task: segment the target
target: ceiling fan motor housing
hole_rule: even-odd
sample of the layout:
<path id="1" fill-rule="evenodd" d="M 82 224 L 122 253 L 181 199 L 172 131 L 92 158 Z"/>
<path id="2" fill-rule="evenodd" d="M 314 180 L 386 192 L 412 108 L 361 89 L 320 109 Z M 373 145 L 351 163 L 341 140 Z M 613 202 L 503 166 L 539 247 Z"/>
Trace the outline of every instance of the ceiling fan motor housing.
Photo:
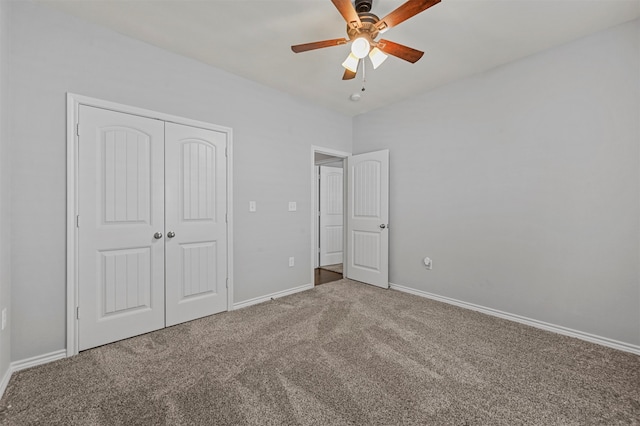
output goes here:
<path id="1" fill-rule="evenodd" d="M 352 28 L 347 25 L 347 33 L 350 40 L 352 40 L 364 34 L 372 41 L 377 37 L 379 30 L 374 26 L 379 20 L 378 16 L 372 13 L 368 12 L 362 12 L 358 11 L 358 15 L 363 26 L 359 28 Z M 366 0 L 362 1 L 366 3 Z M 369 0 L 369 4 L 371 1 Z"/>

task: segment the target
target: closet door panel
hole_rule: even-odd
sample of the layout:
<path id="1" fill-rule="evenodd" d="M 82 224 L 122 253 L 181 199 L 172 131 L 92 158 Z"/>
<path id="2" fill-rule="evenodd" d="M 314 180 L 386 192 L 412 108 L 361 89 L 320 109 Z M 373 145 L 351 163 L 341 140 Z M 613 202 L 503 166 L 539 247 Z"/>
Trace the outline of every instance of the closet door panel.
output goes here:
<path id="1" fill-rule="evenodd" d="M 165 132 L 166 137 L 165 148 L 166 155 L 165 168 L 166 222 L 166 326 L 176 324 L 227 310 L 227 295 L 226 280 L 227 276 L 226 177 L 226 133 L 171 123 L 166 123 Z"/>
<path id="2" fill-rule="evenodd" d="M 79 112 L 78 225 L 78 252 L 79 349 L 83 350 L 164 327 L 164 237 L 154 238 L 157 232 L 162 233 L 164 225 L 164 125 L 162 121 L 81 105 Z"/>

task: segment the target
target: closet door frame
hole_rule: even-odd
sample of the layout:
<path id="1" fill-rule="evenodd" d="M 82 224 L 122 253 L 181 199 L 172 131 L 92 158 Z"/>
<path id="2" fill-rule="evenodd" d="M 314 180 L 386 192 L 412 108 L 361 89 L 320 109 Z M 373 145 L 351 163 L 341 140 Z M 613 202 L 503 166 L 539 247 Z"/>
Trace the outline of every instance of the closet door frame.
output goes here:
<path id="1" fill-rule="evenodd" d="M 227 303 L 227 311 L 233 309 L 233 208 L 232 179 L 233 175 L 232 164 L 232 129 L 227 127 L 117 103 L 67 92 L 67 218 L 66 289 L 67 293 L 66 320 L 66 357 L 78 354 L 78 250 L 79 246 L 78 241 L 78 151 L 79 147 L 78 126 L 78 115 L 80 104 L 169 122 L 221 132 L 226 134 L 227 142 L 226 152 L 227 210 L 227 276 L 228 280 Z"/>

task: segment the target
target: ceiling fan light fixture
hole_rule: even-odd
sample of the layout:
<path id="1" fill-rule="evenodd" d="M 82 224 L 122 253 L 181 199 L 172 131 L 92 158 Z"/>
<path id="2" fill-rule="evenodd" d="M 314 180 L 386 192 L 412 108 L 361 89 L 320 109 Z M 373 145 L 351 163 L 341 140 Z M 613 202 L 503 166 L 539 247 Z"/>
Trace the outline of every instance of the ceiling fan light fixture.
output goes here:
<path id="1" fill-rule="evenodd" d="M 358 37 L 352 42 L 351 49 L 352 54 L 357 58 L 360 59 L 364 58 L 369 53 L 370 49 L 370 43 L 366 38 L 362 37 Z"/>
<path id="2" fill-rule="evenodd" d="M 396 43 L 386 40 L 375 41 L 378 35 L 383 33 L 387 30 L 398 25 L 437 4 L 442 0 L 407 0 L 381 19 L 370 11 L 374 0 L 331 0 L 333 4 L 347 24 L 347 37 L 319 41 L 290 46 L 293 52 L 298 53 L 351 43 L 351 54 L 342 64 L 345 69 L 342 80 L 351 80 L 356 77 L 360 61 L 369 55 L 374 69 L 378 67 L 391 55 L 411 63 L 415 63 L 423 56 L 424 52 Z M 366 66 L 366 60 L 362 64 L 363 83 Z"/>
<path id="3" fill-rule="evenodd" d="M 374 47 L 369 54 L 369 57 L 373 65 L 373 68 L 376 69 L 388 58 L 388 55 L 384 53 L 379 49 L 376 47 Z"/>
<path id="4" fill-rule="evenodd" d="M 357 57 L 352 53 L 350 53 L 348 57 L 346 59 L 342 64 L 343 67 L 348 70 L 354 73 L 356 73 L 358 68 L 359 58 Z"/>

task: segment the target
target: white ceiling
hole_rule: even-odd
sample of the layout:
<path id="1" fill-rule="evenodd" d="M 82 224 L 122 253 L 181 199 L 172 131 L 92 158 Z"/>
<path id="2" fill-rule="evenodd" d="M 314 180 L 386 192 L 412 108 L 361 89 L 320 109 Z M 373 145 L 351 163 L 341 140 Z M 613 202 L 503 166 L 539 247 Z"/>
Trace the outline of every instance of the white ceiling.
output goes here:
<path id="1" fill-rule="evenodd" d="M 385 33 L 384 38 L 427 52 L 415 65 L 391 56 L 378 70 L 367 69 L 366 90 L 359 102 L 349 101 L 350 94 L 360 92 L 362 85 L 361 75 L 350 81 L 342 81 L 342 62 L 349 53 L 349 46 L 339 46 L 295 54 L 290 49 L 291 45 L 346 36 L 346 24 L 330 0 L 205 0 L 45 0 L 46 4 L 110 28 L 118 32 L 208 64 L 349 115 L 357 115 L 461 78 L 475 74 L 615 25 L 640 17 L 640 0 L 445 0 Z M 372 12 L 381 18 L 404 2 L 400 0 L 374 0 Z"/>

